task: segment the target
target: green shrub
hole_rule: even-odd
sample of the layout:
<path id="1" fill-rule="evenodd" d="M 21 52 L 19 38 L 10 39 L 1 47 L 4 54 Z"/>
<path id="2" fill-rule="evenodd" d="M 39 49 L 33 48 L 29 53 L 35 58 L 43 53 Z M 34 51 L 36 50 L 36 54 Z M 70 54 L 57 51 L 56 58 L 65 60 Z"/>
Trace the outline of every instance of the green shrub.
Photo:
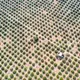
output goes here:
<path id="1" fill-rule="evenodd" d="M 68 71 L 65 71 L 65 74 L 68 74 Z"/>
<path id="2" fill-rule="evenodd" d="M 54 64 L 55 68 L 57 65 L 55 62 Z"/>
<path id="3" fill-rule="evenodd" d="M 66 80 L 70 80 L 68 77 Z"/>
<path id="4" fill-rule="evenodd" d="M 19 0 L 19 2 L 23 2 L 23 0 Z"/>
<path id="5" fill-rule="evenodd" d="M 40 78 L 37 79 L 40 80 Z"/>
<path id="6" fill-rule="evenodd" d="M 29 76 L 28 80 L 32 80 L 31 76 L 30 78 Z"/>
<path id="7" fill-rule="evenodd" d="M 2 74 L 2 71 L 0 69 L 0 74 Z"/>
<path id="8" fill-rule="evenodd" d="M 79 76 L 78 73 L 75 73 L 75 76 L 78 77 Z"/>
<path id="9" fill-rule="evenodd" d="M 77 77 L 73 76 L 73 80 L 76 80 L 76 78 Z"/>
<path id="10" fill-rule="evenodd" d="M 27 68 L 25 66 L 24 71 L 27 71 Z"/>
<path id="11" fill-rule="evenodd" d="M 31 70 L 32 70 L 32 66 L 28 69 Z"/>
<path id="12" fill-rule="evenodd" d="M 34 75 L 33 71 L 31 74 L 32 78 Z"/>
<path id="13" fill-rule="evenodd" d="M 55 76 L 55 73 L 52 73 L 53 76 Z"/>
<path id="14" fill-rule="evenodd" d="M 78 51 L 80 51 L 80 48 L 78 48 Z"/>
<path id="15" fill-rule="evenodd" d="M 50 70 L 47 72 L 51 73 L 53 71 Z"/>
<path id="16" fill-rule="evenodd" d="M 72 74 L 69 74 L 70 79 L 72 76 Z"/>
<path id="17" fill-rule="evenodd" d="M 76 63 L 76 67 L 79 67 L 78 63 L 77 65 Z"/>
<path id="18" fill-rule="evenodd" d="M 12 72 L 14 73 L 12 74 L 16 74 L 16 70 Z"/>
<path id="19" fill-rule="evenodd" d="M 68 66 L 67 70 L 70 71 L 70 68 Z"/>
<path id="20" fill-rule="evenodd" d="M 40 78 L 44 77 L 42 76 L 44 75 L 40 74 Z"/>
<path id="21" fill-rule="evenodd" d="M 60 79 L 61 80 L 63 80 L 62 76 Z"/>
<path id="22" fill-rule="evenodd" d="M 37 75 L 39 75 L 39 72 L 36 72 Z"/>
<path id="23" fill-rule="evenodd" d="M 45 68 L 47 72 L 48 68 L 48 67 Z"/>
<path id="24" fill-rule="evenodd" d="M 58 78 L 59 78 L 59 75 L 55 76 Z"/>
<path id="25" fill-rule="evenodd" d="M 59 71 L 58 75 L 62 75 L 61 71 L 60 73 Z"/>
<path id="26" fill-rule="evenodd" d="M 80 47 L 80 44 L 77 44 L 77 47 Z"/>
<path id="27" fill-rule="evenodd" d="M 47 78 L 49 75 L 49 73 L 46 73 Z"/>
<path id="28" fill-rule="evenodd" d="M 63 75 L 64 78 L 67 76 Z"/>
<path id="29" fill-rule="evenodd" d="M 10 78 L 13 78 L 15 76 L 12 74 L 11 73 Z"/>
<path id="30" fill-rule="evenodd" d="M 50 80 L 54 79 L 52 78 L 54 77 L 50 76 Z"/>
<path id="31" fill-rule="evenodd" d="M 80 73 L 80 69 L 78 69 L 78 73 Z"/>
<path id="32" fill-rule="evenodd" d="M 74 74 L 74 70 L 72 70 L 71 73 Z"/>
<path id="33" fill-rule="evenodd" d="M 6 74 L 5 79 L 8 79 L 8 75 L 7 76 Z"/>
<path id="34" fill-rule="evenodd" d="M 61 72 L 64 72 L 64 69 L 62 67 Z"/>
<path id="35" fill-rule="evenodd" d="M 20 79 L 22 79 L 22 76 L 20 76 Z"/>
<path id="36" fill-rule="evenodd" d="M 4 76 L 4 73 L 2 73 L 2 76 Z"/>
<path id="37" fill-rule="evenodd" d="M 43 80 L 47 80 L 47 78 L 45 77 L 43 77 Z"/>
<path id="38" fill-rule="evenodd" d="M 37 80 L 37 75 L 34 76 L 35 80 Z"/>
<path id="39" fill-rule="evenodd" d="M 11 80 L 9 77 L 7 80 Z"/>
<path id="40" fill-rule="evenodd" d="M 37 36 L 35 37 L 34 38 L 34 43 L 38 42 L 39 38 L 38 40 L 38 36 Z"/>

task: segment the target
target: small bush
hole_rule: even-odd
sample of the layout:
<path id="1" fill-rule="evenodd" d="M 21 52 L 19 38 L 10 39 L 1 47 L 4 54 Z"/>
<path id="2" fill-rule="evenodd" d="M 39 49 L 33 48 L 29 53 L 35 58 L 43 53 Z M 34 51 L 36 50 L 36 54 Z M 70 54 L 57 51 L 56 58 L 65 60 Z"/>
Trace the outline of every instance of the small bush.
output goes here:
<path id="1" fill-rule="evenodd" d="M 30 78 L 29 76 L 28 80 L 32 80 L 31 76 Z"/>
<path id="2" fill-rule="evenodd" d="M 39 38 L 38 40 L 38 36 L 37 36 L 35 37 L 34 38 L 34 43 L 38 42 Z"/>
<path id="3" fill-rule="evenodd" d="M 60 73 L 59 71 L 58 75 L 62 75 L 61 71 Z"/>
<path id="4" fill-rule="evenodd" d="M 62 76 L 60 79 L 61 80 L 63 80 Z"/>
<path id="5" fill-rule="evenodd" d="M 9 77 L 7 80 L 11 80 Z"/>
<path id="6" fill-rule="evenodd" d="M 80 48 L 78 48 L 78 51 L 80 51 Z"/>
<path id="7" fill-rule="evenodd" d="M 71 73 L 74 74 L 74 70 L 72 70 Z"/>
<path id="8" fill-rule="evenodd" d="M 0 74 L 2 74 L 2 71 L 0 69 Z"/>
<path id="9" fill-rule="evenodd" d="M 69 74 L 70 79 L 72 76 L 72 74 Z"/>
<path id="10" fill-rule="evenodd" d="M 75 76 L 78 77 L 79 76 L 78 73 L 75 73 Z"/>
<path id="11" fill-rule="evenodd" d="M 78 73 L 80 73 L 80 69 L 79 68 Z"/>
<path id="12" fill-rule="evenodd" d="M 10 78 L 13 78 L 15 76 L 12 74 L 11 73 Z"/>
<path id="13" fill-rule="evenodd" d="M 54 64 L 55 68 L 57 65 L 55 62 Z"/>
<path id="14" fill-rule="evenodd" d="M 77 77 L 73 76 L 73 80 L 76 80 L 76 78 Z"/>
<path id="15" fill-rule="evenodd" d="M 25 66 L 24 71 L 27 71 L 27 68 Z"/>
<path id="16" fill-rule="evenodd" d="M 45 77 L 43 77 L 43 80 L 47 80 L 47 78 Z"/>
<path id="17" fill-rule="evenodd" d="M 16 70 L 12 72 L 14 73 L 12 74 L 16 74 Z"/>
<path id="18" fill-rule="evenodd" d="M 61 72 L 64 72 L 64 69 L 62 67 Z"/>
<path id="19" fill-rule="evenodd" d="M 59 75 L 55 76 L 58 78 L 59 78 Z"/>
<path id="20" fill-rule="evenodd" d="M 31 74 L 31 77 L 35 76 L 34 75 L 33 71 Z"/>
<path id="21" fill-rule="evenodd" d="M 8 79 L 8 76 L 6 74 L 5 79 Z"/>

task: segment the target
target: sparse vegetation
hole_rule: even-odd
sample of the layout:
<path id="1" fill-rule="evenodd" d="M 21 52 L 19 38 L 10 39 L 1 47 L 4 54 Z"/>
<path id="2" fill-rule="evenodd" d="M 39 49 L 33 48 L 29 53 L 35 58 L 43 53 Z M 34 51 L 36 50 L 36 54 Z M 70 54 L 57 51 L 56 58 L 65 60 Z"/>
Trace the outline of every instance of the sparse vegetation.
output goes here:
<path id="1" fill-rule="evenodd" d="M 80 59 L 80 35 L 79 37 L 80 28 L 79 24 L 80 24 L 78 20 L 79 20 L 79 1 L 67 0 L 63 1 L 55 0 L 17 0 L 1 0 L 0 5 L 1 8 L 0 13 L 0 80 L 19 80 L 17 79 L 24 80 L 80 80 Z M 52 4 L 48 2 L 53 1 L 53 4 Z M 73 5 L 73 1 L 74 3 L 76 5 Z M 64 4 L 65 6 L 65 7 L 63 6 Z M 74 15 L 75 12 L 75 17 Z M 73 8 L 73 12 L 72 10 Z"/>

